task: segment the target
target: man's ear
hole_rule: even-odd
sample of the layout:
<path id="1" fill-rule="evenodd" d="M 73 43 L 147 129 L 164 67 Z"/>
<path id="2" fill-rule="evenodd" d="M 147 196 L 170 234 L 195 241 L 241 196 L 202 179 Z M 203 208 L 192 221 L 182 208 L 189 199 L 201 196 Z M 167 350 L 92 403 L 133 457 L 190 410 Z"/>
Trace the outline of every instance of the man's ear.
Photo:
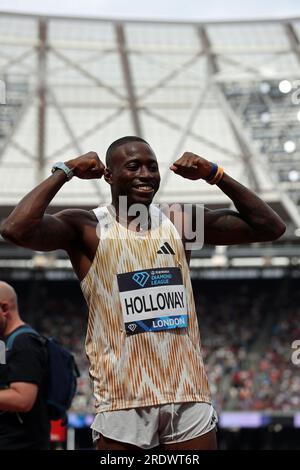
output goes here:
<path id="1" fill-rule="evenodd" d="M 104 177 L 105 181 L 109 184 L 112 184 L 112 171 L 108 168 L 106 166 L 104 173 Z"/>
<path id="2" fill-rule="evenodd" d="M 1 304 L 2 311 L 3 311 L 6 316 L 9 311 L 9 302 L 5 301 L 2 301 Z"/>

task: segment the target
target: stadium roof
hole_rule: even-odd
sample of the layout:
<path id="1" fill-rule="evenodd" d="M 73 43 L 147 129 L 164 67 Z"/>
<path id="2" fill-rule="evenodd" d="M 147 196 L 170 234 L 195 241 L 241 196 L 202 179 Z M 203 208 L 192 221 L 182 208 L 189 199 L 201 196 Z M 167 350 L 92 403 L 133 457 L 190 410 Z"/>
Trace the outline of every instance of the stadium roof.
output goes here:
<path id="1" fill-rule="evenodd" d="M 93 149 L 103 158 L 107 147 L 115 139 L 128 134 L 140 135 L 150 142 L 158 157 L 162 176 L 162 186 L 156 201 L 203 202 L 212 206 L 229 205 L 229 201 L 218 188 L 180 178 L 169 171 L 169 165 L 185 151 L 189 150 L 221 164 L 230 175 L 253 189 L 279 210 L 296 227 L 300 227 L 300 139 L 296 80 L 300 75 L 300 19 L 209 23 L 190 23 L 125 21 L 31 16 L 3 13 L 0 17 L 0 78 L 6 86 L 6 104 L 0 105 L 0 204 L 2 208 L 14 206 L 22 196 L 48 175 L 53 162 L 69 159 Z M 83 181 L 75 178 L 65 185 L 53 201 L 55 206 L 77 206 L 92 207 L 109 200 L 109 186 L 103 181 Z M 283 92 L 277 87 L 285 79 L 294 89 Z"/>

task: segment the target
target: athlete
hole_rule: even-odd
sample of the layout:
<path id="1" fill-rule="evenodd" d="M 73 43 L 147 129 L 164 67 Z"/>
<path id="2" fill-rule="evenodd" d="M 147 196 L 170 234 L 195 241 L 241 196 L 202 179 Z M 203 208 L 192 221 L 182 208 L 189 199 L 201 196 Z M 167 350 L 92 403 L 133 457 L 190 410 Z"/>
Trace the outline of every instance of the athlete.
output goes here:
<path id="1" fill-rule="evenodd" d="M 170 215 L 151 204 L 160 184 L 160 174 L 155 153 L 147 142 L 138 137 L 128 136 L 113 142 L 107 151 L 105 167 L 94 151 L 55 165 L 50 176 L 23 198 L 2 225 L 1 233 L 4 238 L 18 245 L 41 251 L 66 250 L 79 280 L 89 309 L 89 316 L 86 340 L 86 351 L 89 358 L 96 402 L 96 416 L 92 426 L 94 440 L 98 449 L 112 450 L 147 449 L 157 447 L 169 450 L 191 450 L 216 449 L 216 415 L 211 403 L 211 397 L 201 355 L 200 336 L 188 267 L 190 256 L 182 227 L 191 224 L 193 216 L 186 215 L 181 205 Z M 279 216 L 254 193 L 225 173 L 221 167 L 191 152 L 187 152 L 169 167 L 176 175 L 192 180 L 202 180 L 218 186 L 234 203 L 236 210 L 205 210 L 203 223 L 205 244 L 224 245 L 276 240 L 285 232 L 285 225 Z M 111 188 L 111 204 L 94 210 L 68 209 L 52 215 L 45 214 L 48 205 L 59 190 L 73 176 L 83 179 L 104 178 Z M 131 211 L 135 206 L 140 208 L 141 218 Z M 127 205 L 124 210 L 124 198 Z"/>

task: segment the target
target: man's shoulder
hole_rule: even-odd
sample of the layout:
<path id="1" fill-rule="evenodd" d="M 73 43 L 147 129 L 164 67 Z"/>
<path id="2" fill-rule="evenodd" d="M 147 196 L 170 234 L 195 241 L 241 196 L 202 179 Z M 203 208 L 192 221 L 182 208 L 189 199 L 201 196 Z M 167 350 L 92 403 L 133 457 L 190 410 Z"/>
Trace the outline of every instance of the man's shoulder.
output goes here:
<path id="1" fill-rule="evenodd" d="M 178 225 L 181 227 L 183 223 L 186 223 L 188 218 L 191 218 L 193 210 L 192 209 L 192 205 L 191 203 L 189 209 L 187 209 L 187 204 L 176 202 L 172 203 L 169 203 L 161 205 L 160 209 L 165 216 L 171 221 L 173 225 L 178 226 Z"/>
<path id="2" fill-rule="evenodd" d="M 172 203 L 164 203 L 160 204 L 157 206 L 160 211 L 171 220 L 174 218 L 174 215 L 182 214 L 184 209 L 184 208 L 182 203 L 174 202 Z"/>
<path id="3" fill-rule="evenodd" d="M 20 331 L 20 333 L 14 338 L 12 349 L 15 351 L 30 350 L 28 349 L 36 350 L 37 352 L 42 350 L 45 349 L 45 339 L 38 333 L 28 332 L 24 331 L 24 332 Z"/>

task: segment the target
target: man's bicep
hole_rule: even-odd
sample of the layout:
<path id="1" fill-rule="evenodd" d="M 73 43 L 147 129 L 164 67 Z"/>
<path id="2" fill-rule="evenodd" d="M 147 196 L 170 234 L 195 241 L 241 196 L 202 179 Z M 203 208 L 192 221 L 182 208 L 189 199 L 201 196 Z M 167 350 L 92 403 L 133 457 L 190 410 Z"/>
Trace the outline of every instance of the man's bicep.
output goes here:
<path id="1" fill-rule="evenodd" d="M 38 392 L 38 387 L 37 385 L 33 383 L 19 382 L 14 382 L 10 384 L 10 389 L 11 389 L 18 393 L 21 399 L 22 403 L 22 407 L 24 411 L 30 411 L 32 408 L 37 398 Z"/>
<path id="2" fill-rule="evenodd" d="M 206 208 L 204 216 L 204 242 L 208 244 L 219 245 L 227 245 L 245 243 L 249 243 L 261 241 L 258 236 L 250 226 L 241 217 L 239 213 L 228 209 L 208 210 Z"/>

